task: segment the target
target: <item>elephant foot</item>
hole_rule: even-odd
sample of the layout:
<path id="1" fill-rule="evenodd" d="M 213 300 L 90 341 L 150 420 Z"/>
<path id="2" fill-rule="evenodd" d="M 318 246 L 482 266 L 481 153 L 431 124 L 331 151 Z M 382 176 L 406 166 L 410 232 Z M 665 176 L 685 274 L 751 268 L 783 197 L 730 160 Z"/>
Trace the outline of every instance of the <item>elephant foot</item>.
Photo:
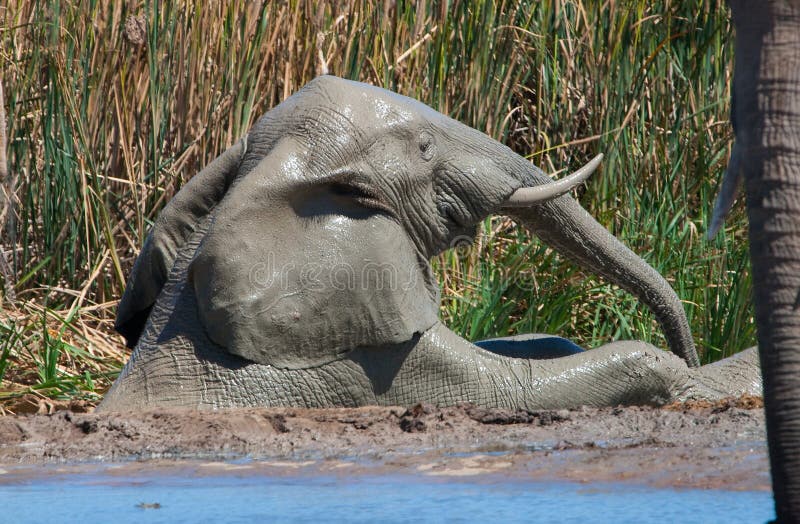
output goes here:
<path id="1" fill-rule="evenodd" d="M 762 396 L 762 380 L 760 368 L 758 347 L 752 347 L 737 354 L 714 363 L 703 366 L 699 368 L 689 369 L 690 377 L 689 386 L 687 390 L 677 395 L 678 400 L 716 400 L 728 397 L 738 397 L 743 395 Z"/>
<path id="2" fill-rule="evenodd" d="M 609 344 L 586 353 L 593 353 L 603 349 L 615 357 L 610 359 L 601 355 L 594 362 L 605 365 L 617 359 L 626 360 L 643 376 L 630 389 L 634 392 L 644 384 L 656 394 L 659 390 L 663 392 L 659 402 L 658 397 L 654 396 L 655 401 L 650 403 L 662 404 L 678 401 L 698 400 L 713 401 L 746 395 L 762 397 L 763 393 L 758 348 L 753 347 L 725 359 L 697 368 L 689 368 L 684 361 L 672 353 L 662 351 L 646 343 L 629 341 L 622 341 Z M 608 368 L 601 374 L 606 378 L 613 375 Z"/>

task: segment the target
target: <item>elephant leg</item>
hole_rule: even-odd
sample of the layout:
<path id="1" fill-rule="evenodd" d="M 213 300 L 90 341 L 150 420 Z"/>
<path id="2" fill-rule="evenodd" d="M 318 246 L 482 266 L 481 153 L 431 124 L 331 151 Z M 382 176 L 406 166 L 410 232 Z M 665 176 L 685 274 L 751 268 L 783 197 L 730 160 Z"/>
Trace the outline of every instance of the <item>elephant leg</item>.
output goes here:
<path id="1" fill-rule="evenodd" d="M 677 396 L 677 400 L 702 399 L 709 400 L 746 395 L 762 396 L 762 381 L 757 347 L 753 347 L 725 359 L 697 368 L 688 369 L 689 382 L 693 385 Z M 501 356 L 542 360 L 566 357 L 587 351 L 568 339 L 561 337 L 543 334 L 529 334 L 483 340 L 475 342 L 476 346 Z M 618 343 L 615 347 L 625 351 L 626 343 Z"/>
<path id="2" fill-rule="evenodd" d="M 688 374 L 690 385 L 686 391 L 676 395 L 677 400 L 702 399 L 709 400 L 746 395 L 760 396 L 763 394 L 758 351 L 758 347 L 752 347 L 735 355 L 700 368 L 689 368 Z M 565 357 L 587 351 L 566 338 L 543 334 L 529 334 L 484 340 L 475 342 L 476 346 L 496 354 L 508 357 L 544 360 Z M 623 342 L 611 347 L 624 351 L 627 343 Z"/>
<path id="3" fill-rule="evenodd" d="M 375 383 L 378 402 L 385 404 L 406 404 L 420 401 L 443 405 L 467 402 L 482 406 L 533 409 L 550 409 L 576 407 L 581 405 L 604 406 L 623 404 L 662 404 L 673 400 L 693 386 L 688 367 L 679 357 L 644 343 L 634 342 L 618 342 L 593 350 L 552 359 L 512 358 L 483 349 L 462 339 L 441 324 L 437 324 L 421 336 L 418 342 L 401 354 L 398 350 L 353 355 L 353 359 L 363 365 L 367 375 L 377 379 Z M 391 371 L 381 378 L 377 361 L 389 367 Z"/>
<path id="4" fill-rule="evenodd" d="M 758 348 L 752 347 L 725 359 L 704 366 L 700 368 L 690 370 L 691 377 L 697 385 L 697 392 L 694 397 L 708 399 L 730 397 L 737 397 L 745 395 L 761 396 L 763 393 Z"/>
<path id="5" fill-rule="evenodd" d="M 764 397 L 772 479 L 778 522 L 797 522 L 800 518 L 800 155 L 800 3 L 783 1 L 751 2 L 731 0 L 730 5 L 736 33 L 735 61 L 731 115 L 738 154 L 732 157 L 727 173 L 744 178 L 746 188 L 755 313 L 764 383 Z"/>
<path id="6" fill-rule="evenodd" d="M 752 351 L 745 357 L 733 357 L 721 363 L 700 368 L 689 368 L 681 358 L 642 342 L 614 342 L 595 349 L 551 359 L 509 358 L 465 341 L 438 323 L 415 343 L 403 347 L 362 350 L 350 356 L 372 381 L 377 402 L 388 405 L 422 402 L 445 405 L 467 402 L 486 407 L 504 407 L 512 409 L 556 409 L 582 406 L 642 405 L 660 405 L 678 400 L 697 399 L 713 400 L 745 393 L 758 394 L 758 366 Z M 728 378 L 735 376 L 737 381 L 727 383 Z"/>

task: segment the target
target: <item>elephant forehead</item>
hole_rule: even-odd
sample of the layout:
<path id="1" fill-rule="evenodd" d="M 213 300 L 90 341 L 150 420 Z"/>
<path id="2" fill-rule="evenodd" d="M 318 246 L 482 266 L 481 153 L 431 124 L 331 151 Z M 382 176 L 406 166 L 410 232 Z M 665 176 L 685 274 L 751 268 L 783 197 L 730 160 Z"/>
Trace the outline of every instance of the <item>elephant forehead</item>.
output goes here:
<path id="1" fill-rule="evenodd" d="M 342 121 L 338 127 L 341 132 L 335 137 L 336 141 L 348 141 L 357 136 L 361 136 L 375 139 L 385 132 L 397 133 L 411 137 L 413 133 L 412 129 L 420 119 L 420 112 L 415 110 L 407 104 L 398 103 L 391 92 L 381 92 L 378 97 L 363 91 L 359 93 L 350 93 L 345 97 L 336 100 L 330 111 Z M 350 132 L 358 129 L 358 133 Z"/>
<path id="2" fill-rule="evenodd" d="M 382 97 L 369 97 L 366 93 L 361 96 L 363 96 L 365 104 L 370 110 L 370 117 L 374 116 L 375 119 L 387 126 L 395 126 L 409 123 L 414 116 L 409 108 L 394 104 Z"/>
<path id="3" fill-rule="evenodd" d="M 332 77 L 321 77 L 309 84 L 311 91 L 311 99 L 318 101 L 325 100 L 332 110 L 361 128 L 367 130 L 379 127 L 403 127 L 416 121 L 421 117 L 427 119 L 448 118 L 415 99 L 408 97 L 368 84 Z"/>

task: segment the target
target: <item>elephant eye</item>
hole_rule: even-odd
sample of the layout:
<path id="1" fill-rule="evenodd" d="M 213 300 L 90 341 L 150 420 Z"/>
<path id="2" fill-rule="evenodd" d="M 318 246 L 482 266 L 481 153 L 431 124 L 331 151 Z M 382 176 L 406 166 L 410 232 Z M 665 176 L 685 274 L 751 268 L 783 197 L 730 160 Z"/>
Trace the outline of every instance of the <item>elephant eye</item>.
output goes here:
<path id="1" fill-rule="evenodd" d="M 421 157 L 424 161 L 428 161 L 434 156 L 436 148 L 435 140 L 432 134 L 426 131 L 420 132 L 418 146 L 420 151 Z"/>

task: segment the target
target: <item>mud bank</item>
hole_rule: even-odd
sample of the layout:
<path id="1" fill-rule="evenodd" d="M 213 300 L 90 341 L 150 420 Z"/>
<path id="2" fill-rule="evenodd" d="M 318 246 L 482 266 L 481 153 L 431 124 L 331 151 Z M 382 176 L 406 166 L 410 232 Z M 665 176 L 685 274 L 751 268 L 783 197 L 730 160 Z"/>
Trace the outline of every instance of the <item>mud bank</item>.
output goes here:
<path id="1" fill-rule="evenodd" d="M 279 474 L 286 471 L 314 474 L 336 470 L 349 474 L 413 473 L 445 478 L 496 475 L 584 482 L 621 481 L 663 486 L 749 490 L 770 489 L 761 399 L 743 398 L 711 404 L 677 404 L 663 408 L 641 407 L 539 411 L 486 410 L 467 405 L 448 409 L 419 405 L 408 408 L 306 409 L 239 409 L 208 412 L 163 409 L 137 413 L 77 413 L 63 410 L 50 415 L 0 416 L 0 464 L 14 477 L 43 463 L 126 462 L 124 468 L 186 467 L 197 473 L 230 471 L 238 475 L 254 472 Z M 242 458 L 253 459 L 233 464 L 225 461 Z"/>

